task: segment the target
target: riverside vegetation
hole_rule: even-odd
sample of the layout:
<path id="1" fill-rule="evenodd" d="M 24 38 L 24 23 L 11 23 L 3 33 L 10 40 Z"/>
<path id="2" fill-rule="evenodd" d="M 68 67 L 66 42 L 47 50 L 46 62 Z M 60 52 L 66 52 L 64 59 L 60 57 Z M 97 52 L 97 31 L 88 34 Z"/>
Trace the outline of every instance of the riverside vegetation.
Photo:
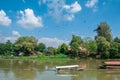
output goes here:
<path id="1" fill-rule="evenodd" d="M 72 35 L 72 39 L 68 45 L 64 43 L 60 45 L 56 48 L 52 47 L 46 47 L 46 45 L 42 43 L 38 43 L 38 40 L 34 37 L 28 36 L 24 36 L 20 37 L 13 43 L 9 40 L 5 43 L 0 43 L 0 52 L 1 58 L 14 58 L 18 59 L 21 58 L 25 59 L 27 55 L 27 58 L 36 59 L 55 59 L 60 58 L 64 59 L 75 58 L 80 59 L 78 58 L 89 57 L 96 58 L 107 59 L 120 58 L 120 38 L 117 37 L 113 38 L 111 32 L 109 25 L 105 22 L 101 22 L 98 26 L 97 29 L 93 30 L 98 34 L 95 37 L 95 39 L 91 39 L 90 37 L 83 39 L 79 36 L 75 35 Z"/>

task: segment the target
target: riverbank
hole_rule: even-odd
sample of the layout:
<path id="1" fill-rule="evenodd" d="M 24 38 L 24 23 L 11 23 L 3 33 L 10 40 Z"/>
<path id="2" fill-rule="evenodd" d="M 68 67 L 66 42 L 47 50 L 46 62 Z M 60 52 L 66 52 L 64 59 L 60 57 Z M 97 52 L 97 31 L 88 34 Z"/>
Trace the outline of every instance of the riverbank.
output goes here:
<path id="1" fill-rule="evenodd" d="M 31 56 L 0 56 L 0 59 L 10 59 L 23 60 L 71 60 L 73 59 L 67 56 L 68 55 L 60 54 L 56 54 L 58 55 L 45 56 L 45 55 Z"/>

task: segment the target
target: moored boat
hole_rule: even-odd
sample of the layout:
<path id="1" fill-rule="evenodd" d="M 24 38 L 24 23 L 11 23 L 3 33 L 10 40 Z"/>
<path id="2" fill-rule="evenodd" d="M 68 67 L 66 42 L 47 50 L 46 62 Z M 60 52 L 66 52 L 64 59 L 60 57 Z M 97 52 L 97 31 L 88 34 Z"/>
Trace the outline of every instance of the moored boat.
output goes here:
<path id="1" fill-rule="evenodd" d="M 98 67 L 101 69 L 120 69 L 120 61 L 108 61 L 104 62 L 104 64 Z"/>

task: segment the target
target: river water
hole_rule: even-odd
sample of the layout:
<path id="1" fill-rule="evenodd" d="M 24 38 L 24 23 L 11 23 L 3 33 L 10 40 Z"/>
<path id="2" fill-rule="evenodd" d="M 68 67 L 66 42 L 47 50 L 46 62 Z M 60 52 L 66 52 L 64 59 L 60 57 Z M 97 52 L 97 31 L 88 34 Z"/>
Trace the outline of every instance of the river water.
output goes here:
<path id="1" fill-rule="evenodd" d="M 0 80 L 120 80 L 120 70 L 101 70 L 97 69 L 98 66 L 102 64 L 103 61 L 101 60 L 90 59 L 86 59 L 86 60 L 55 60 L 45 61 L 47 60 L 0 60 Z M 85 68 L 85 70 L 81 71 L 69 71 L 71 70 L 63 71 L 55 71 L 55 66 L 70 65 L 76 65 L 76 64 L 80 66 L 81 67 Z"/>

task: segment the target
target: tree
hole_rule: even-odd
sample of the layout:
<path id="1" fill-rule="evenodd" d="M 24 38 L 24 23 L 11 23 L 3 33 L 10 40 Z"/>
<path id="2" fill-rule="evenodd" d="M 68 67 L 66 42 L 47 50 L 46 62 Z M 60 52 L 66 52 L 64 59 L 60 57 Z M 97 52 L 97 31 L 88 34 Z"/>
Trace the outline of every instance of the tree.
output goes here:
<path id="1" fill-rule="evenodd" d="M 5 55 L 8 56 L 6 55 L 11 55 L 13 50 L 13 45 L 10 41 L 9 39 L 5 44 Z"/>
<path id="2" fill-rule="evenodd" d="M 111 42 L 109 51 L 110 55 L 110 58 L 120 58 L 120 52 L 119 51 L 120 47 L 120 43 L 116 42 L 112 41 L 114 42 Z"/>
<path id="3" fill-rule="evenodd" d="M 75 57 L 79 57 L 79 55 L 77 54 L 79 54 L 81 50 L 79 48 L 79 44 L 77 42 L 73 42 L 71 45 L 72 56 Z"/>
<path id="4" fill-rule="evenodd" d="M 114 42 L 116 42 L 120 43 L 120 38 L 116 37 L 114 38 Z"/>
<path id="5" fill-rule="evenodd" d="M 32 51 L 36 50 L 35 49 L 36 44 L 37 46 L 37 41 L 34 37 L 24 36 L 23 37 L 19 37 L 15 42 L 14 44 L 15 50 L 15 51 L 17 54 L 15 55 L 20 55 L 18 54 L 22 52 L 25 56 L 26 56 L 30 55 Z"/>
<path id="6" fill-rule="evenodd" d="M 102 57 L 100 58 L 109 58 L 109 50 L 110 44 L 106 39 L 106 38 L 99 36 L 99 38 L 98 36 L 96 40 L 97 44 L 97 48 L 98 46 L 97 50 L 98 54 Z"/>
<path id="7" fill-rule="evenodd" d="M 81 37 L 74 35 L 72 35 L 72 39 L 70 43 L 70 46 L 72 54 L 71 56 L 78 57 L 79 57 L 79 55 L 80 51 L 81 51 L 79 47 L 80 47 L 81 44 L 83 44 L 83 39 L 82 41 Z"/>
<path id="8" fill-rule="evenodd" d="M 55 55 L 56 53 L 56 48 L 50 47 L 47 48 L 47 53 L 51 55 Z"/>
<path id="9" fill-rule="evenodd" d="M 5 53 L 5 44 L 1 43 L 0 44 L 0 55 L 4 55 Z"/>
<path id="10" fill-rule="evenodd" d="M 13 49 L 13 45 L 10 41 L 9 39 L 8 41 L 5 42 L 7 43 L 0 43 L 0 55 L 8 56 L 12 54 Z"/>
<path id="11" fill-rule="evenodd" d="M 38 51 L 43 52 L 44 51 L 46 47 L 45 44 L 41 43 L 40 42 L 37 46 L 36 44 L 35 50 Z"/>
<path id="12" fill-rule="evenodd" d="M 95 56 L 97 52 L 97 45 L 96 41 L 92 40 L 89 40 L 87 44 L 87 49 L 89 57 L 90 56 Z"/>
<path id="13" fill-rule="evenodd" d="M 73 42 L 77 42 L 75 43 L 79 44 L 83 43 L 83 41 L 80 36 L 72 35 L 72 39 L 70 43 L 71 46 Z"/>
<path id="14" fill-rule="evenodd" d="M 64 43 L 58 47 L 57 52 L 57 53 L 66 54 L 67 54 L 68 48 L 68 46 Z"/>
<path id="15" fill-rule="evenodd" d="M 101 22 L 98 26 L 98 27 L 95 31 L 97 32 L 97 36 L 94 38 L 97 39 L 97 37 L 101 36 L 105 38 L 107 41 L 111 42 L 112 41 L 112 37 L 111 32 L 109 25 L 105 22 Z"/>
<path id="16" fill-rule="evenodd" d="M 112 42 L 111 42 L 109 51 L 110 55 L 110 58 L 120 58 L 120 39 L 117 37 L 116 36 Z"/>

